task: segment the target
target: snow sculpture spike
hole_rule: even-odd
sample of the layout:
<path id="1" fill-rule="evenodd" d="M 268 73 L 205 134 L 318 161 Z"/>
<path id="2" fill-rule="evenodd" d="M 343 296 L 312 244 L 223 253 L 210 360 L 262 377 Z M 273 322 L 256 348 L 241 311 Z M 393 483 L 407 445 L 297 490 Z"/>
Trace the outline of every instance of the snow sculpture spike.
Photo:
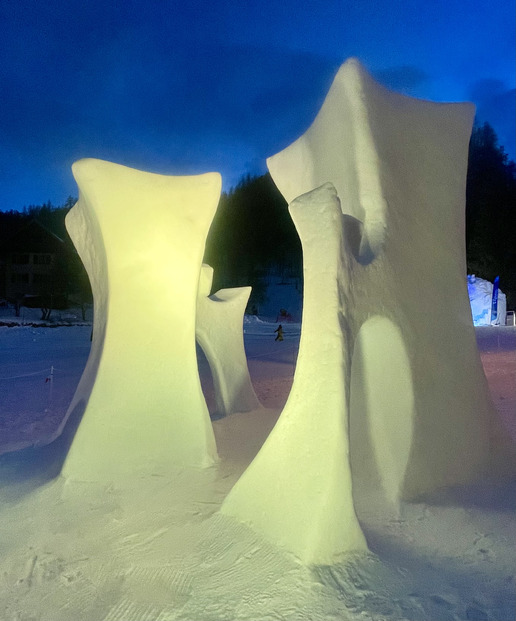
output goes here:
<path id="1" fill-rule="evenodd" d="M 248 369 L 243 340 L 243 317 L 252 287 L 223 289 L 210 296 L 214 269 L 204 263 L 201 273 L 197 303 L 196 334 L 197 340 L 206 355 L 213 376 L 217 411 L 219 415 L 223 416 L 238 412 L 247 412 L 261 407 L 253 388 Z"/>
<path id="2" fill-rule="evenodd" d="M 367 547 L 354 510 L 349 459 L 348 425 L 345 419 L 349 398 L 349 359 L 339 306 L 339 285 L 347 271 L 347 265 L 341 261 L 343 238 L 339 201 L 330 183 L 295 200 L 289 208 L 302 242 L 305 269 L 304 278 L 303 328 L 294 382 L 286 405 L 277 424 L 259 453 L 229 494 L 222 506 L 221 512 L 242 519 L 273 541 L 287 548 L 306 563 L 322 564 L 331 563 L 344 553 L 363 549 Z"/>
<path id="3" fill-rule="evenodd" d="M 327 221 L 315 203 L 311 210 L 312 226 L 298 226 L 304 253 L 305 278 L 332 270 L 339 277 L 339 286 L 320 290 L 316 305 L 324 315 L 329 307 L 341 320 L 330 329 L 309 319 L 310 293 L 306 291 L 301 344 L 324 339 L 327 349 L 301 347 L 292 393 L 272 435 L 227 498 L 221 510 L 251 524 L 304 559 L 326 563 L 331 549 L 323 539 L 334 532 L 319 533 L 319 513 L 328 512 L 328 498 L 350 486 L 348 474 L 332 477 L 335 468 L 346 469 L 336 460 L 330 460 L 307 496 L 304 461 L 312 462 L 312 450 L 326 464 L 326 447 L 319 448 L 327 431 L 326 402 L 350 385 L 349 402 L 342 397 L 340 426 L 350 425 L 350 446 L 354 488 L 372 490 L 396 506 L 402 498 L 415 498 L 440 488 L 470 482 L 494 465 L 493 456 L 514 470 L 514 451 L 503 436 L 488 391 L 475 340 L 465 279 L 464 204 L 468 144 L 474 113 L 472 104 L 438 104 L 398 95 L 378 85 L 354 59 L 342 65 L 312 126 L 294 143 L 267 161 L 271 175 L 288 202 L 330 181 L 339 196 L 343 222 L 333 224 L 344 233 L 342 255 L 311 248 L 319 243 L 315 230 L 328 228 Z M 333 349 L 342 349 L 342 366 L 319 406 L 312 403 L 313 384 L 337 365 Z M 293 488 L 308 499 L 304 508 L 289 509 Z M 340 517 L 341 527 L 349 530 L 349 542 L 357 541 L 357 525 Z M 305 442 L 311 432 L 310 442 L 291 465 L 286 453 Z M 316 525 L 301 534 L 297 519 L 306 512 Z M 311 411 L 322 418 L 309 432 L 302 421 Z M 288 463 L 297 475 L 282 475 Z M 298 223 L 296 199 L 290 210 Z M 334 548 L 336 554 L 346 547 L 345 542 Z"/>
<path id="4" fill-rule="evenodd" d="M 172 463 L 199 466 L 210 465 L 217 457 L 212 427 L 199 380 L 195 347 L 195 321 L 198 285 L 206 237 L 219 200 L 221 181 L 217 173 L 188 177 L 171 177 L 147 173 L 99 160 L 86 159 L 75 163 L 72 169 L 80 190 L 80 199 L 67 216 L 67 227 L 90 276 L 95 302 L 95 329 L 91 355 L 71 407 L 87 401 L 86 408 L 62 471 L 67 478 L 89 481 L 109 480 L 117 476 L 162 472 Z"/>

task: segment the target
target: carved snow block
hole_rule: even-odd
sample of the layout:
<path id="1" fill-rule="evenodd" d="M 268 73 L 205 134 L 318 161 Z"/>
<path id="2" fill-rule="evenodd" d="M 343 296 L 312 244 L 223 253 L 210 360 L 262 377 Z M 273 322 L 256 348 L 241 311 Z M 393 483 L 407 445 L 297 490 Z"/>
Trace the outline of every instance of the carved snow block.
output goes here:
<path id="1" fill-rule="evenodd" d="M 101 481 L 149 473 L 162 474 L 171 463 L 206 467 L 216 459 L 215 441 L 198 374 L 195 344 L 195 321 L 199 280 L 206 237 L 219 200 L 221 181 L 217 173 L 186 177 L 173 177 L 147 173 L 104 161 L 86 159 L 75 163 L 72 169 L 80 191 L 79 201 L 67 215 L 67 227 L 88 272 L 93 289 L 95 320 L 91 354 L 71 407 L 83 400 L 87 405 L 62 471 L 66 478 L 89 481 Z"/>
<path id="2" fill-rule="evenodd" d="M 348 276 L 349 260 L 344 251 L 344 236 L 339 201 L 331 184 L 326 185 L 295 200 L 289 208 L 302 242 L 304 261 L 304 291 L 303 324 L 297 366 L 291 393 L 279 420 L 261 450 L 224 501 L 221 511 L 249 524 L 272 542 L 284 547 L 308 564 L 329 564 L 335 562 L 345 553 L 368 549 L 355 513 L 352 494 L 347 413 L 349 408 L 350 349 L 346 346 L 348 327 L 341 311 L 341 282 Z"/>
<path id="3" fill-rule="evenodd" d="M 341 209 L 345 240 L 342 257 L 321 250 L 318 255 L 305 253 L 305 270 L 327 270 L 327 262 L 335 262 L 339 277 L 339 326 L 331 334 L 336 346 L 344 348 L 343 360 L 350 360 L 339 381 L 350 386 L 350 403 L 343 403 L 341 424 L 347 426 L 349 406 L 351 459 L 354 482 L 396 505 L 401 498 L 412 499 L 444 487 L 467 483 L 488 472 L 496 463 L 514 471 L 514 450 L 501 428 L 488 391 L 475 340 L 465 278 L 465 191 L 468 145 L 475 108 L 470 104 L 442 104 L 418 100 L 391 92 L 374 81 L 355 59 L 342 65 L 313 124 L 297 141 L 267 161 L 272 178 L 288 201 L 330 181 L 336 187 Z M 311 381 L 332 365 L 324 352 L 310 353 Z M 319 309 L 334 305 L 334 290 L 325 288 L 318 297 Z M 303 319 L 303 333 L 315 329 L 321 338 L 330 338 L 330 332 Z M 300 230 L 304 250 L 311 242 Z M 324 423 L 313 434 L 325 432 Z"/>
<path id="4" fill-rule="evenodd" d="M 243 331 L 243 318 L 252 287 L 231 288 L 220 290 L 210 296 L 213 279 L 213 268 L 203 263 L 199 284 L 199 293 L 197 301 L 196 334 L 197 340 L 208 360 L 214 383 L 217 414 L 224 416 L 238 412 L 247 412 L 261 407 L 250 378 L 244 346 Z"/>

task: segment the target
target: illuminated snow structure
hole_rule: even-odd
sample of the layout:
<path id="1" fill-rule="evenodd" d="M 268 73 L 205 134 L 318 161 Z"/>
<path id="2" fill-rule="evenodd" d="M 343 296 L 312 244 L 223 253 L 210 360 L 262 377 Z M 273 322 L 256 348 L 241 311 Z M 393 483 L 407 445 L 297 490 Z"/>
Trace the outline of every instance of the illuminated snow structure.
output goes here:
<path id="1" fill-rule="evenodd" d="M 478 278 L 473 274 L 468 276 L 467 284 L 473 322 L 475 326 L 505 325 L 507 311 L 506 304 L 506 296 L 500 289 L 498 292 L 498 299 L 496 316 L 493 318 L 492 305 L 494 284 L 484 279 Z"/>
<path id="2" fill-rule="evenodd" d="M 213 278 L 213 269 L 209 265 L 203 264 L 199 281 L 199 293 L 197 301 L 196 330 L 196 337 L 209 363 L 214 383 L 217 414 L 223 416 L 238 412 L 244 412 L 259 409 L 261 405 L 254 391 L 248 369 L 243 337 L 243 317 L 252 287 L 245 287 L 222 289 L 210 296 Z"/>
<path id="3" fill-rule="evenodd" d="M 219 173 L 180 177 L 157 175 L 94 159 L 85 159 L 74 164 L 73 170 L 80 192 L 79 201 L 67 216 L 66 225 L 87 270 L 93 290 L 95 318 L 92 351 L 69 411 L 87 403 L 81 422 L 67 456 L 62 473 L 68 479 L 88 481 L 107 481 L 117 477 L 164 472 L 170 464 L 204 466 L 212 464 L 217 457 L 213 430 L 199 380 L 195 344 L 195 323 L 199 280 L 206 237 L 219 201 L 221 182 Z"/>
<path id="4" fill-rule="evenodd" d="M 471 104 L 438 104 L 398 95 L 377 84 L 353 58 L 341 67 L 313 124 L 297 141 L 267 161 L 270 173 L 287 201 L 303 245 L 305 286 L 301 344 L 293 387 L 281 417 L 259 453 L 227 497 L 220 511 L 243 521 L 309 563 L 331 563 L 343 553 L 366 546 L 353 511 L 352 482 L 395 508 L 401 499 L 414 499 L 445 487 L 467 483 L 489 470 L 496 454 L 499 463 L 514 464 L 491 403 L 476 344 L 465 280 L 464 209 L 468 143 L 474 114 Z"/>
<path id="5" fill-rule="evenodd" d="M 349 461 L 349 442 L 347 426 L 343 424 L 348 390 L 345 379 L 349 369 L 349 359 L 339 313 L 339 283 L 342 278 L 343 265 L 340 260 L 343 242 L 339 203 L 333 186 L 328 184 L 295 200 L 289 209 L 302 241 L 309 238 L 309 244 L 303 243 L 304 284 L 303 326 L 294 381 L 286 406 L 266 443 L 223 503 L 222 512 L 251 522 L 252 526 L 308 563 L 330 563 L 342 553 L 367 549 L 354 509 Z"/>
<path id="6" fill-rule="evenodd" d="M 346 553 L 368 548 L 353 506 L 356 488 L 394 507 L 442 488 L 468 483 L 500 464 L 514 468 L 514 456 L 498 425 L 477 351 L 465 280 L 464 203 L 467 148 L 474 110 L 470 104 L 435 104 L 398 95 L 380 86 L 353 59 L 342 66 L 314 123 L 300 139 L 267 161 L 273 178 L 287 200 L 303 246 L 305 285 L 302 334 L 294 384 L 283 412 L 265 444 L 224 501 L 220 512 L 247 523 L 309 564 L 331 564 Z M 95 160 L 82 160 L 73 166 L 81 197 L 67 217 L 67 227 L 90 276 L 95 302 L 93 350 L 69 411 L 86 409 L 61 472 L 68 480 L 101 481 L 167 472 L 169 465 L 208 466 L 217 459 L 214 436 L 199 380 L 195 348 L 196 337 L 210 361 L 220 414 L 249 410 L 259 406 L 249 378 L 240 326 L 249 288 L 223 290 L 209 296 L 213 271 L 202 263 L 205 239 L 220 196 L 220 176 L 213 173 L 190 177 L 165 177 Z M 232 326 L 230 339 L 222 326 Z"/>

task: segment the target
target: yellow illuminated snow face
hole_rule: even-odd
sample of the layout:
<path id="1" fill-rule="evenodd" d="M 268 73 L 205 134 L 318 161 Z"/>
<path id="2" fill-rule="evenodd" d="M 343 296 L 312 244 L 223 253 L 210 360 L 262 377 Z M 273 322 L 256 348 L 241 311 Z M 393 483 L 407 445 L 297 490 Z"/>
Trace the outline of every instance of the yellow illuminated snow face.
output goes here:
<path id="1" fill-rule="evenodd" d="M 195 322 L 198 285 L 206 237 L 219 200 L 221 184 L 220 176 L 215 173 L 191 177 L 170 177 L 142 172 L 100 160 L 81 160 L 72 167 L 80 190 L 80 199 L 67 218 L 67 227 L 89 273 L 95 301 L 96 342 L 74 401 L 87 400 L 88 405 L 62 472 L 72 479 L 103 480 L 144 471 L 162 471 L 170 463 L 205 465 L 212 463 L 216 456 L 214 437 L 198 374 L 195 346 Z"/>

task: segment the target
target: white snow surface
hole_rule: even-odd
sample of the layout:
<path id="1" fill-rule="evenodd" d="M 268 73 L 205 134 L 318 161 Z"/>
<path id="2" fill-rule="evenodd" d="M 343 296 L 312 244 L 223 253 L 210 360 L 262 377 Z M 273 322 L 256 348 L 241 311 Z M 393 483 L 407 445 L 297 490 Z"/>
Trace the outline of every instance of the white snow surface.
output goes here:
<path id="1" fill-rule="evenodd" d="M 45 443 L 64 416 L 89 354 L 91 326 L 44 328 L 26 327 L 0 328 L 0 546 L 0 620 L 5 621 L 230 621 L 463 620 L 513 621 L 516 617 L 516 482 L 485 482 L 442 492 L 424 502 L 403 504 L 398 514 L 390 514 L 377 500 L 354 491 L 357 514 L 371 552 L 346 556 L 336 565 L 305 567 L 291 555 L 269 544 L 244 525 L 218 513 L 223 500 L 263 443 L 282 409 L 291 387 L 301 325 L 284 323 L 284 342 L 274 342 L 276 325 L 246 317 L 243 333 L 254 390 L 266 408 L 225 418 L 213 423 L 220 461 L 208 469 L 172 468 L 164 475 L 133 479 L 107 486 L 54 479 L 60 443 L 14 451 L 16 447 Z M 516 329 L 507 327 L 476 328 L 477 340 L 493 399 L 508 434 L 516 437 Z M 213 393 L 207 362 L 200 356 L 199 368 L 208 405 L 213 410 Z"/>

